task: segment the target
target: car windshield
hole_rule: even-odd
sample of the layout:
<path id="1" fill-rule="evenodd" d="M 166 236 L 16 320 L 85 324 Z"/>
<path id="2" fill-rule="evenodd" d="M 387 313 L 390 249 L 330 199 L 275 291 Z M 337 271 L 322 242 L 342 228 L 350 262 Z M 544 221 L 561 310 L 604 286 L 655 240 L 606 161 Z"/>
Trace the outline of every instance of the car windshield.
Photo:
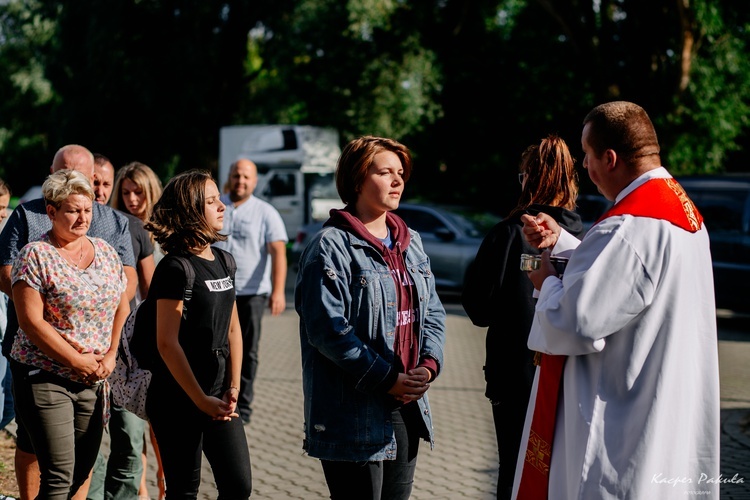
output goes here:
<path id="1" fill-rule="evenodd" d="M 575 212 L 578 213 L 584 223 L 588 222 L 592 223 L 600 218 L 602 214 L 613 204 L 604 197 L 599 195 L 582 195 L 577 198 Z"/>
<path id="2" fill-rule="evenodd" d="M 706 223 L 706 227 L 712 230 L 742 232 L 742 216 L 748 193 L 746 189 L 717 189 L 707 188 L 697 189 L 693 187 L 685 187 L 686 190 L 697 206 Z"/>
<path id="3" fill-rule="evenodd" d="M 444 215 L 466 235 L 470 237 L 478 238 L 482 238 L 485 233 L 480 227 L 478 223 L 460 214 L 449 212 L 445 212 Z"/>

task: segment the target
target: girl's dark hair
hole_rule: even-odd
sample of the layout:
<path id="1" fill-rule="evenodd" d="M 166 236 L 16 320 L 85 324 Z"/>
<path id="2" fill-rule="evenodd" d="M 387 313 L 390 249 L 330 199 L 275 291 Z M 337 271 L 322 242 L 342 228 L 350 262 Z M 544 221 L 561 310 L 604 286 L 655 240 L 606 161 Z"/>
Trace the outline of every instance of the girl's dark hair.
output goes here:
<path id="1" fill-rule="evenodd" d="M 224 241 L 227 237 L 214 230 L 206 221 L 204 213 L 205 205 L 205 188 L 207 181 L 214 181 L 208 170 L 194 169 L 178 174 L 168 182 L 154 207 L 151 216 L 145 226 L 147 230 L 151 231 L 165 254 L 171 253 L 182 254 L 189 253 L 194 249 L 199 249 L 219 241 Z"/>
<path id="2" fill-rule="evenodd" d="M 578 192 L 578 177 L 574 167 L 575 161 L 572 157 L 566 143 L 557 135 L 551 134 L 537 145 L 528 146 L 522 156 L 519 172 L 527 175 L 520 198 L 511 215 L 524 210 L 533 204 L 539 204 L 562 207 L 569 210 L 575 209 Z"/>

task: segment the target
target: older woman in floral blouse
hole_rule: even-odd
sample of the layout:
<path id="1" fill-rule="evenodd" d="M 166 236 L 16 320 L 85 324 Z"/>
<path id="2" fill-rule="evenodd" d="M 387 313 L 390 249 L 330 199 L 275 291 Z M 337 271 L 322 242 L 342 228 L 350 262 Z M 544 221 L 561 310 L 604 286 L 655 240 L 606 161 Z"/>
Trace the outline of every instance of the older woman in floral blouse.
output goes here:
<path id="1" fill-rule="evenodd" d="M 42 186 L 48 214 L 53 228 L 39 241 L 30 243 L 23 248 L 12 268 L 13 297 L 20 327 L 11 352 L 17 415 L 29 432 L 41 469 L 40 499 L 67 498 L 84 482 L 96 459 L 108 410 L 106 379 L 114 367 L 120 332 L 130 309 L 125 292 L 126 280 L 121 262 L 115 250 L 103 240 L 86 236 L 91 220 L 94 193 L 86 177 L 73 170 L 62 170 L 50 175 Z"/>

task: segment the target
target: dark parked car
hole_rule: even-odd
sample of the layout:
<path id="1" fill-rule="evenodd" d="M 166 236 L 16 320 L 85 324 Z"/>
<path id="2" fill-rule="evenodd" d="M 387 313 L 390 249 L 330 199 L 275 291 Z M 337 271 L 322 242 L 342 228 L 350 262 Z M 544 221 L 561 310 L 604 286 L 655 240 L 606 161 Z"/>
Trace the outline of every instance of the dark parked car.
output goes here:
<path id="1" fill-rule="evenodd" d="M 500 218 L 485 215 L 485 222 L 481 224 L 455 210 L 429 205 L 402 203 L 395 212 L 402 217 L 408 226 L 419 233 L 423 242 L 425 251 L 430 258 L 432 270 L 435 276 L 437 289 L 448 291 L 460 291 L 463 285 L 466 270 L 475 257 L 487 229 Z M 299 232 L 292 246 L 290 260 L 296 266 L 300 256 L 310 237 L 322 228 L 323 221 L 305 225 Z"/>
<path id="2" fill-rule="evenodd" d="M 741 312 L 750 313 L 750 174 L 726 174 L 726 175 L 682 177 L 678 179 L 698 208 L 709 233 L 714 275 L 714 284 L 717 307 Z"/>
<path id="3" fill-rule="evenodd" d="M 703 217 L 709 233 L 714 275 L 714 284 L 717 307 L 750 314 L 750 174 L 726 174 L 722 175 L 677 177 L 677 179 L 697 206 Z M 611 204 L 602 195 L 589 194 L 578 198 L 579 210 L 587 230 Z"/>
<path id="4" fill-rule="evenodd" d="M 584 228 L 584 232 L 589 230 L 592 225 L 612 206 L 612 202 L 606 199 L 603 195 L 597 194 L 582 194 L 577 197 L 576 204 L 577 206 L 575 211 L 580 215 Z"/>

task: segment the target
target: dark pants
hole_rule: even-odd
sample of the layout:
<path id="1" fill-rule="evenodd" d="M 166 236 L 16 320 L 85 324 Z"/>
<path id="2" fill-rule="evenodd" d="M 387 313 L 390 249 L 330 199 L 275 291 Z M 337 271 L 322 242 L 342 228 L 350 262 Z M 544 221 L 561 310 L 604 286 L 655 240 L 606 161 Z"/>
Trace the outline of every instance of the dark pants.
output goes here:
<path id="1" fill-rule="evenodd" d="M 513 404 L 492 403 L 492 409 L 498 445 L 499 461 L 499 469 L 497 489 L 497 500 L 511 499 L 515 472 L 521 441 L 528 402 L 525 406 L 521 400 Z"/>
<path id="2" fill-rule="evenodd" d="M 218 492 L 217 500 L 245 500 L 250 497 L 252 490 L 251 464 L 244 428 L 240 419 L 234 418 L 228 422 L 214 420 L 196 407 L 182 391 L 152 391 L 153 381 L 147 399 L 147 413 L 158 443 L 164 469 L 167 495 L 167 499 L 197 499 L 201 480 L 201 461 L 204 453 L 211 466 Z"/>
<path id="3" fill-rule="evenodd" d="M 39 498 L 52 499 L 68 499 L 70 494 L 75 492 L 87 478 L 94 464 L 101 441 L 103 429 L 102 387 L 92 387 L 67 380 L 52 374 L 12 361 L 14 398 L 16 406 L 16 417 L 28 433 L 41 470 L 41 480 Z"/>
<path id="4" fill-rule="evenodd" d="M 397 446 L 397 455 L 395 460 L 355 462 L 320 460 L 332 500 L 347 500 L 351 499 L 366 500 L 405 500 L 409 498 L 412 490 L 420 438 L 418 405 L 412 404 L 399 410 L 393 410 L 392 419 Z M 417 414 L 412 413 L 416 408 Z"/>
<path id="5" fill-rule="evenodd" d="M 9 299 L 7 306 L 7 324 L 5 334 L 2 341 L 2 353 L 6 358 L 10 359 L 10 353 L 19 327 L 16 313 L 13 301 Z"/>
<path id="6" fill-rule="evenodd" d="M 95 465 L 88 493 L 87 499 L 130 500 L 137 498 L 143 472 L 142 454 L 146 422 L 134 414 L 125 409 L 112 405 L 110 421 L 108 426 L 110 438 L 110 453 L 107 459 L 99 452 Z"/>
<path id="7" fill-rule="evenodd" d="M 244 422 L 249 422 L 252 410 L 251 406 L 254 398 L 254 381 L 256 376 L 258 364 L 258 349 L 261 330 L 261 321 L 268 298 L 268 295 L 248 295 L 236 297 L 236 301 L 240 325 L 242 330 L 243 348 L 243 357 L 240 388 L 237 406 L 239 414 Z"/>

